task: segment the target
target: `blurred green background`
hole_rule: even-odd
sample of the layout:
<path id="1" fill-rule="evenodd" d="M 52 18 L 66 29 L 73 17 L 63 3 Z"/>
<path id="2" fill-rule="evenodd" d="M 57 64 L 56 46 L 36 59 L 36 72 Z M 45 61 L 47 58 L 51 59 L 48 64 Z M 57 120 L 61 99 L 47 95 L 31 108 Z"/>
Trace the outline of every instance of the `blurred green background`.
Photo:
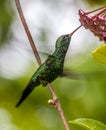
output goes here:
<path id="1" fill-rule="evenodd" d="M 34 57 L 31 53 L 30 47 L 25 33 L 22 25 L 19 18 L 14 1 L 6 0 L 1 0 L 0 3 L 0 130 L 33 130 L 37 129 L 42 130 L 64 130 L 64 126 L 63 126 L 59 115 L 55 109 L 47 103 L 51 96 L 48 87 L 41 87 L 36 88 L 27 99 L 19 108 L 15 108 L 15 104 L 16 104 L 20 96 L 22 91 L 26 85 L 31 76 L 38 66 Z M 77 118 L 92 118 L 100 121 L 106 124 L 106 83 L 105 79 L 106 75 L 106 65 L 101 64 L 96 61 L 92 58 L 91 51 L 95 48 L 102 43 L 89 32 L 82 28 L 73 38 L 66 59 L 65 64 L 65 68 L 70 71 L 80 72 L 84 74 L 85 78 L 84 80 L 73 80 L 66 78 L 59 78 L 52 83 L 57 94 L 61 102 L 64 112 L 66 116 L 67 120 L 73 120 Z M 28 24 L 37 46 L 38 50 L 50 53 L 52 53 L 54 49 L 54 45 L 56 38 L 60 35 L 73 30 L 77 27 L 77 24 L 80 24 L 78 20 L 78 9 L 82 8 L 86 11 L 105 5 L 106 5 L 106 0 L 97 1 L 99 0 L 84 0 L 80 1 L 70 0 L 44 0 L 33 0 L 29 1 L 22 0 L 21 2 L 25 16 L 27 20 Z M 71 130 L 83 130 L 83 129 L 75 125 L 70 125 Z M 45 60 L 45 56 L 41 56 Z"/>

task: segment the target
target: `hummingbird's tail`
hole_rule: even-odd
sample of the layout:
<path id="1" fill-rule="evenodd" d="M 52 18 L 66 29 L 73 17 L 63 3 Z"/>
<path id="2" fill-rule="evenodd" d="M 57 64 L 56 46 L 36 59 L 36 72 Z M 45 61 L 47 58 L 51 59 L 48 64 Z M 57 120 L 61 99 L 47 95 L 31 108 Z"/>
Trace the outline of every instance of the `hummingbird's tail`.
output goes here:
<path id="1" fill-rule="evenodd" d="M 33 90 L 33 89 L 39 85 L 40 83 L 38 81 L 38 84 L 34 84 L 36 83 L 32 80 L 30 80 L 30 81 L 25 89 L 22 94 L 20 99 L 16 105 L 16 107 L 19 107 L 20 105 L 27 97 Z"/>

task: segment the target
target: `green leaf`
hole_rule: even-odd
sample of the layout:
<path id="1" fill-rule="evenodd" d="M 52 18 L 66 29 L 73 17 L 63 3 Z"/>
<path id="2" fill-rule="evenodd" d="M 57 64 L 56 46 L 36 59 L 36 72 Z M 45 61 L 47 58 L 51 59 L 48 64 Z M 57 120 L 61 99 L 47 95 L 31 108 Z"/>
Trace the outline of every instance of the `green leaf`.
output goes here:
<path id="1" fill-rule="evenodd" d="M 78 118 L 80 119 L 76 119 L 72 121 L 69 121 L 70 123 L 79 125 L 80 126 L 86 129 L 87 130 L 106 130 L 106 125 L 98 121 L 93 119 L 83 118 Z"/>
<path id="2" fill-rule="evenodd" d="M 93 57 L 99 62 L 104 63 L 102 64 L 106 64 L 106 44 L 104 45 L 102 45 L 97 48 L 93 51 L 92 52 Z"/>

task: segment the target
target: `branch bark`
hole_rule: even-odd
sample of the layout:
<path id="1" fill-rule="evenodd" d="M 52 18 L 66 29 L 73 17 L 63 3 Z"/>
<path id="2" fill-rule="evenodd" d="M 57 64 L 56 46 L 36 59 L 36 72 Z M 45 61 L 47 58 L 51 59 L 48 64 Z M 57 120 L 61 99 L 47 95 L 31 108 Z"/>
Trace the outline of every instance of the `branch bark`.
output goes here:
<path id="1" fill-rule="evenodd" d="M 33 51 L 35 57 L 40 67 L 41 63 L 42 64 L 39 54 L 35 45 L 34 41 L 30 32 L 24 16 L 20 3 L 20 1 L 19 0 L 15 0 L 16 6 L 20 17 L 26 33 L 30 44 Z M 53 99 L 48 101 L 48 103 L 53 105 L 54 106 L 55 106 L 58 111 L 62 121 L 66 130 L 70 130 L 69 125 L 67 121 L 61 106 L 59 99 L 54 90 L 51 84 L 49 82 L 48 87 L 51 93 Z"/>

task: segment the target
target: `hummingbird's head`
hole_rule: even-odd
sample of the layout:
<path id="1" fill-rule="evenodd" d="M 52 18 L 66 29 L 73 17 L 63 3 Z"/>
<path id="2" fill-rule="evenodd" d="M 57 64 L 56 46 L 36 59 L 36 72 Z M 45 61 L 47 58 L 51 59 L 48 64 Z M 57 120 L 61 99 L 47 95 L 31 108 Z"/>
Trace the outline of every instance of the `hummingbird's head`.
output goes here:
<path id="1" fill-rule="evenodd" d="M 56 42 L 56 49 L 57 49 L 60 48 L 58 49 L 63 48 L 65 50 L 67 50 L 68 47 L 72 36 L 82 25 L 78 26 L 80 27 L 77 27 L 74 31 L 69 34 L 63 35 L 58 38 Z"/>
<path id="2" fill-rule="evenodd" d="M 56 48 L 58 48 L 63 47 L 63 48 L 68 46 L 70 42 L 71 38 L 68 33 L 67 35 L 63 35 L 58 38 L 56 42 Z"/>

